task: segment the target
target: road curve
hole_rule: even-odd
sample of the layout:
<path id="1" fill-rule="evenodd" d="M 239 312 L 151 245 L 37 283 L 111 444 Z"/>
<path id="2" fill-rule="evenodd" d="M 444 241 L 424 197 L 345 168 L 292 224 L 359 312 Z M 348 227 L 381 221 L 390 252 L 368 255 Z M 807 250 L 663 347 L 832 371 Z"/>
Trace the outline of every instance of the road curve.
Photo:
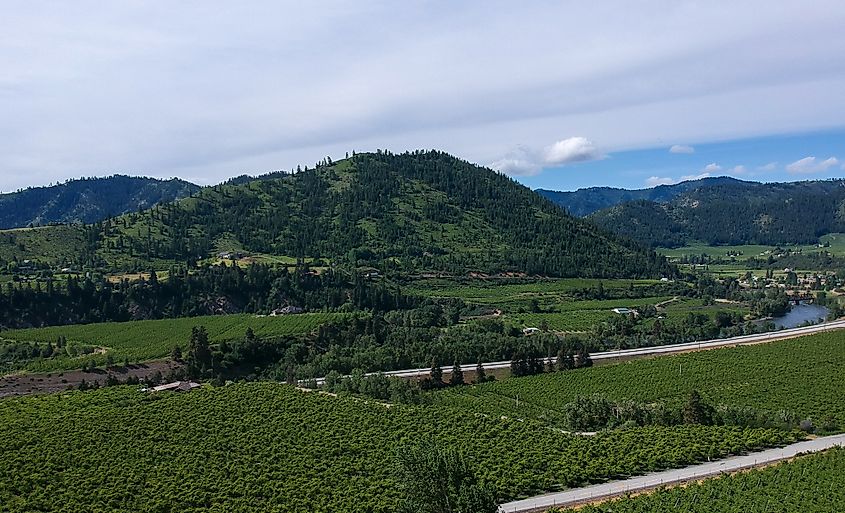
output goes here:
<path id="1" fill-rule="evenodd" d="M 544 511 L 554 507 L 571 507 L 599 500 L 605 500 L 624 495 L 630 492 L 638 492 L 647 491 L 665 485 L 678 484 L 715 476 L 722 474 L 762 466 L 794 457 L 800 454 L 818 452 L 837 446 L 845 447 L 845 433 L 796 443 L 780 448 L 771 449 L 683 468 L 653 473 L 624 480 L 605 483 L 548 494 L 511 502 L 500 505 L 500 513 L 524 513 Z"/>
<path id="2" fill-rule="evenodd" d="M 810 326 L 788 329 L 765 333 L 687 343 L 594 353 L 590 355 L 593 361 L 677 353 L 767 342 L 845 328 L 845 319 Z M 428 376 L 430 372 L 430 368 L 418 368 L 384 372 L 383 375 L 405 378 Z M 494 362 L 482 363 L 484 370 L 505 369 L 510 367 L 511 361 Z M 461 366 L 462 371 L 474 371 L 478 364 L 467 364 Z M 319 387 L 324 384 L 326 378 L 317 378 L 316 382 Z M 302 380 L 303 384 L 310 380 Z"/>

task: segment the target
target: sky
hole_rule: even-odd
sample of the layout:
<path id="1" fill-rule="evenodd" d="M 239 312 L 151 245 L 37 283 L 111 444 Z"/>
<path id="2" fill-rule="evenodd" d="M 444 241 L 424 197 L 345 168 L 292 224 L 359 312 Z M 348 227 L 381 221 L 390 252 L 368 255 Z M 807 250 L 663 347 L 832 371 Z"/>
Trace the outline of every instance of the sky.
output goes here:
<path id="1" fill-rule="evenodd" d="M 840 0 L 653 1 L 643 0 L 584 2 L 414 1 L 296 2 L 274 1 L 226 2 L 210 0 L 170 2 L 5 0 L 0 18 L 0 191 L 113 173 L 183 178 L 206 186 L 234 176 L 312 165 L 327 155 L 336 160 L 349 151 L 439 149 L 504 172 L 529 186 L 565 190 L 597 185 L 638 188 L 703 176 L 729 175 L 763 182 L 845 177 L 845 3 Z"/>

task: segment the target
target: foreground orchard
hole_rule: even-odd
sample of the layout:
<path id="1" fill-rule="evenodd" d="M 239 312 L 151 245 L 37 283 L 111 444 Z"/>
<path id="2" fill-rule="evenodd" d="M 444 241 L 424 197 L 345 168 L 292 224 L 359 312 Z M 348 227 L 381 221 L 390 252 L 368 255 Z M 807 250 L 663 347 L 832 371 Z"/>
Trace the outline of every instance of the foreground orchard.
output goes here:
<path id="1" fill-rule="evenodd" d="M 831 432 L 845 428 L 845 402 L 841 399 L 845 386 L 845 332 L 832 332 L 764 344 L 708 351 L 595 367 L 585 371 L 553 373 L 489 383 L 480 386 L 451 389 L 435 395 L 438 403 L 480 413 L 533 418 L 560 425 L 564 405 L 583 395 L 602 394 L 613 399 L 630 399 L 644 402 L 663 401 L 670 404 L 681 404 L 693 390 L 698 390 L 712 403 L 767 410 L 776 413 L 782 411 L 790 412 L 804 419 L 811 419 L 816 427 Z"/>
<path id="2" fill-rule="evenodd" d="M 769 468 L 726 476 L 687 486 L 660 490 L 652 493 L 610 502 L 596 506 L 588 506 L 577 511 L 581 513 L 672 513 L 680 511 L 691 513 L 730 513 L 749 512 L 782 513 L 838 513 L 845 510 L 845 449 L 832 449 L 825 453 L 807 456 Z M 570 513 L 576 510 L 565 510 Z"/>
<path id="3" fill-rule="evenodd" d="M 692 426 L 627 430 L 586 437 L 565 435 L 534 422 L 491 418 L 440 407 L 417 408 L 385 405 L 297 391 L 286 385 L 254 383 L 202 389 L 183 395 L 148 395 L 129 387 L 0 401 L 0 502 L 7 511 L 376 511 L 392 511 L 398 502 L 394 463 L 396 446 L 404 441 L 433 438 L 441 445 L 459 448 L 473 460 L 483 480 L 496 486 L 503 498 L 688 463 L 759 447 L 792 442 L 794 434 L 772 430 Z"/>

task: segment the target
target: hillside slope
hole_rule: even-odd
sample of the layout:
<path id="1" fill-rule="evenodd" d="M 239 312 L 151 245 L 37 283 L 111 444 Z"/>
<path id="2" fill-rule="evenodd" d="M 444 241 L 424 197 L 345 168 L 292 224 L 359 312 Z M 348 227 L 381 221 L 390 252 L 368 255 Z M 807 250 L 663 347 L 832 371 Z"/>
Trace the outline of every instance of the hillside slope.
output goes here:
<path id="1" fill-rule="evenodd" d="M 816 243 L 821 235 L 845 231 L 845 180 L 829 180 L 786 183 L 761 183 L 734 181 L 699 187 L 683 193 L 664 203 L 643 200 L 623 203 L 590 215 L 589 219 L 609 230 L 653 246 L 678 247 L 697 240 L 712 244 L 767 244 Z"/>
<path id="2" fill-rule="evenodd" d="M 434 270 L 454 273 L 514 271 L 554 276 L 635 277 L 672 273 L 661 258 L 636 244 L 603 231 L 588 222 L 571 217 L 550 202 L 503 175 L 438 152 L 417 152 L 404 154 L 368 153 L 294 174 L 206 188 L 191 198 L 112 219 L 86 229 L 81 238 L 88 241 L 86 256 L 112 267 L 147 265 L 151 262 L 192 261 L 227 251 L 329 260 L 336 265 L 368 266 L 411 272 Z M 0 245 L 20 249 L 22 234 L 0 234 Z"/>
<path id="3" fill-rule="evenodd" d="M 91 223 L 129 212 L 136 212 L 160 203 L 171 201 L 189 196 L 199 190 L 199 186 L 180 180 L 159 180 L 150 178 L 115 175 L 107 178 L 81 179 L 47 187 L 28 188 L 14 193 L 0 194 L 0 229 L 4 229 L 44 225 L 52 223 Z"/>

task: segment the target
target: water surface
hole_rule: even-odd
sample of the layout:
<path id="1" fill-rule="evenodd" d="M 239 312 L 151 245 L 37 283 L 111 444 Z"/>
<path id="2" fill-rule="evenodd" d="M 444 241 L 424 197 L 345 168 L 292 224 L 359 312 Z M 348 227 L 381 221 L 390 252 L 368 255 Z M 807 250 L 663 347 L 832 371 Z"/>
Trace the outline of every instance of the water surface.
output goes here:
<path id="1" fill-rule="evenodd" d="M 772 321 L 777 328 L 791 328 L 800 326 L 809 321 L 814 323 L 822 321 L 826 319 L 828 312 L 826 307 L 814 304 L 808 304 L 802 303 L 797 305 L 793 305 L 791 310 L 785 316 L 773 318 Z"/>

